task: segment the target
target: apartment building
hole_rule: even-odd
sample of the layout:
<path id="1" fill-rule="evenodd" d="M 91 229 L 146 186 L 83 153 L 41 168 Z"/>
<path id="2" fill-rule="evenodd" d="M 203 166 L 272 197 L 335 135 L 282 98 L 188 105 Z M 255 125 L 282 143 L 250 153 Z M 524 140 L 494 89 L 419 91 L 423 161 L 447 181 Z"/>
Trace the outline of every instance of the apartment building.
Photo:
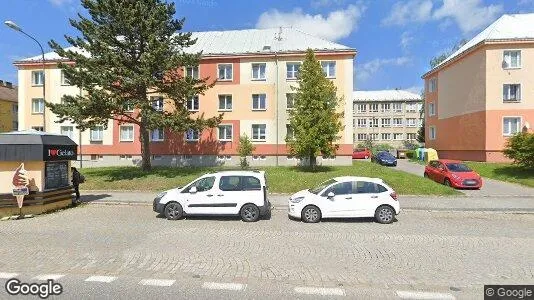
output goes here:
<path id="1" fill-rule="evenodd" d="M 11 82 L 0 80 L 0 132 L 18 131 L 18 102 L 17 87 L 12 84 Z"/>
<path id="2" fill-rule="evenodd" d="M 324 68 L 326 76 L 335 83 L 340 99 L 350 99 L 353 83 L 353 62 L 356 51 L 349 47 L 324 40 L 292 28 L 197 32 L 192 37 L 198 39 L 196 44 L 186 50 L 193 53 L 204 52 L 199 67 L 184 68 L 185 75 L 216 80 L 216 85 L 204 94 L 190 98 L 186 106 L 195 114 L 203 114 L 208 117 L 224 113 L 224 119 L 218 128 L 203 131 L 171 132 L 167 130 L 154 130 L 151 134 L 151 149 L 153 164 L 174 166 L 191 165 L 238 165 L 237 149 L 239 137 L 244 134 L 251 138 L 256 149 L 251 160 L 252 165 L 295 165 L 300 162 L 289 154 L 285 142 L 286 135 L 291 134 L 288 119 L 288 112 L 292 107 L 294 91 L 292 87 L 296 86 L 299 69 L 308 48 L 313 49 Z M 46 123 L 46 131 L 68 135 L 80 145 L 84 166 L 127 165 L 138 164 L 140 159 L 139 129 L 136 125 L 121 124 L 110 120 L 107 129 L 101 126 L 79 133 L 74 124 L 54 122 L 58 119 L 42 105 L 42 93 L 43 73 L 40 55 L 15 62 L 19 70 L 20 128 L 41 130 Z M 63 95 L 84 93 L 64 80 L 57 63 L 63 59 L 53 52 L 45 54 L 47 101 L 59 103 Z M 352 105 L 350 100 L 343 100 L 339 107 L 346 117 L 343 121 L 345 128 L 338 143 L 339 147 L 335 157 L 318 157 L 318 163 L 329 165 L 351 164 L 352 142 L 352 128 L 351 123 Z M 153 98 L 155 109 L 167 110 L 165 95 Z"/>
<path id="3" fill-rule="evenodd" d="M 377 91 L 353 91 L 353 109 L 354 113 L 353 124 L 354 132 L 353 136 L 354 144 L 357 145 L 366 141 L 373 141 L 373 143 L 389 144 L 395 148 L 403 148 L 406 141 L 413 143 L 417 143 L 417 134 L 419 129 L 422 125 L 421 111 L 422 105 L 422 100 L 420 95 L 404 90 L 381 90 Z"/>
<path id="4" fill-rule="evenodd" d="M 518 14 L 514 15 L 504 15 L 476 36 L 434 69 L 423 75 L 426 87 L 425 95 L 426 115 L 426 145 L 437 150 L 440 157 L 454 159 L 497 162 L 508 161 L 502 152 L 508 138 L 517 132 L 529 129 L 534 120 L 534 14 Z"/>

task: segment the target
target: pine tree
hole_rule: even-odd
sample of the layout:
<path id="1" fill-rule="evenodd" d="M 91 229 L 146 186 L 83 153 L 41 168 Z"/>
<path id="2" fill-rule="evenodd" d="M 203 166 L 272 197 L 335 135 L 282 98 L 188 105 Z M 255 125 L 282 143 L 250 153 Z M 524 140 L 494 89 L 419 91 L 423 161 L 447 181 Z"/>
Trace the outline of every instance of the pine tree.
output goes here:
<path id="1" fill-rule="evenodd" d="M 338 147 L 335 143 L 340 137 L 340 133 L 343 129 L 341 121 L 343 114 L 337 111 L 338 104 L 341 100 L 337 98 L 336 93 L 337 90 L 332 81 L 326 78 L 321 65 L 315 56 L 312 50 L 308 49 L 305 59 L 300 69 L 298 79 L 298 87 L 294 88 L 296 92 L 294 99 L 294 109 L 290 111 L 289 115 L 290 126 L 294 135 L 286 140 L 291 154 L 299 158 L 308 158 L 309 163 L 312 168 L 316 166 L 316 156 L 321 154 L 325 156 L 334 156 Z"/>
<path id="2" fill-rule="evenodd" d="M 203 115 L 193 118 L 185 105 L 188 98 L 203 93 L 214 85 L 207 83 L 208 78 L 194 79 L 181 73 L 184 66 L 198 66 L 201 53 L 190 54 L 185 50 L 196 42 L 189 33 L 181 32 L 185 19 L 175 20 L 175 5 L 164 0 L 81 0 L 81 4 L 88 12 L 88 17 L 78 13 L 79 20 L 70 19 L 70 24 L 81 33 L 78 37 L 65 36 L 68 43 L 81 51 L 66 50 L 53 40 L 48 43 L 59 55 L 74 63 L 60 63 L 59 66 L 64 72 L 66 80 L 84 90 L 83 95 L 63 97 L 62 104 L 47 104 L 62 122 L 68 120 L 74 122 L 82 131 L 98 125 L 106 126 L 109 119 L 139 125 L 142 159 L 142 170 L 151 169 L 149 131 L 161 128 L 181 132 L 191 129 L 201 130 L 208 127 L 215 127 L 221 122 L 222 115 L 205 119 Z M 151 96 L 162 95 L 167 108 L 163 112 L 153 105 Z M 134 113 L 129 112 L 131 108 L 135 108 Z"/>

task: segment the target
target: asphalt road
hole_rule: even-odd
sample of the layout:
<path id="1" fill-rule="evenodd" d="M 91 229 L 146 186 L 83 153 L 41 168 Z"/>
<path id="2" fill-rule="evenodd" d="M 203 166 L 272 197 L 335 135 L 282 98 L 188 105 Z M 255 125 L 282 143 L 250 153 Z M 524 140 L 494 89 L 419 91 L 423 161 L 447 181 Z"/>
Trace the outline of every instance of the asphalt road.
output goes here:
<path id="1" fill-rule="evenodd" d="M 87 205 L 29 219 L 0 222 L 0 277 L 16 277 L 25 282 L 33 282 L 54 276 L 66 290 L 58 299 L 273 299 L 305 298 L 390 299 L 426 297 L 430 299 L 481 298 L 483 284 L 517 284 L 534 282 L 534 215 L 501 213 L 403 211 L 394 224 L 383 225 L 367 220 L 336 220 L 310 224 L 289 220 L 284 210 L 275 210 L 271 219 L 253 223 L 244 223 L 235 218 L 193 218 L 177 221 L 169 221 L 158 217 L 147 206 L 101 205 Z M 8 299 L 2 289 L 0 299 Z"/>

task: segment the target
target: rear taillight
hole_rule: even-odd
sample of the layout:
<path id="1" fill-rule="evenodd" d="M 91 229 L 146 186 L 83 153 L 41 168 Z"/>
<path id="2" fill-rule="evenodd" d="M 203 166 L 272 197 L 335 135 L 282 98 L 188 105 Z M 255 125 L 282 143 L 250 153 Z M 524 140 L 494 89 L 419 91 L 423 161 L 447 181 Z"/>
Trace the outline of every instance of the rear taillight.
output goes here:
<path id="1" fill-rule="evenodd" d="M 390 192 L 390 196 L 393 198 L 391 199 L 398 200 L 398 194 L 397 196 L 396 192 L 392 192 L 391 194 Z"/>

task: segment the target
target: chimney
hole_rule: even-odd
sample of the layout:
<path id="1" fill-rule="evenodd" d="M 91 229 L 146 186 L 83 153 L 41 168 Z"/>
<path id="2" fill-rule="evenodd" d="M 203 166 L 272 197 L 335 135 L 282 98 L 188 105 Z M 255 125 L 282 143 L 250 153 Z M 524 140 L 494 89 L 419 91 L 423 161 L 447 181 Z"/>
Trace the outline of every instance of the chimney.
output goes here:
<path id="1" fill-rule="evenodd" d="M 6 80 L 5 85 L 6 87 L 12 89 L 13 87 L 12 82 L 7 82 Z"/>

